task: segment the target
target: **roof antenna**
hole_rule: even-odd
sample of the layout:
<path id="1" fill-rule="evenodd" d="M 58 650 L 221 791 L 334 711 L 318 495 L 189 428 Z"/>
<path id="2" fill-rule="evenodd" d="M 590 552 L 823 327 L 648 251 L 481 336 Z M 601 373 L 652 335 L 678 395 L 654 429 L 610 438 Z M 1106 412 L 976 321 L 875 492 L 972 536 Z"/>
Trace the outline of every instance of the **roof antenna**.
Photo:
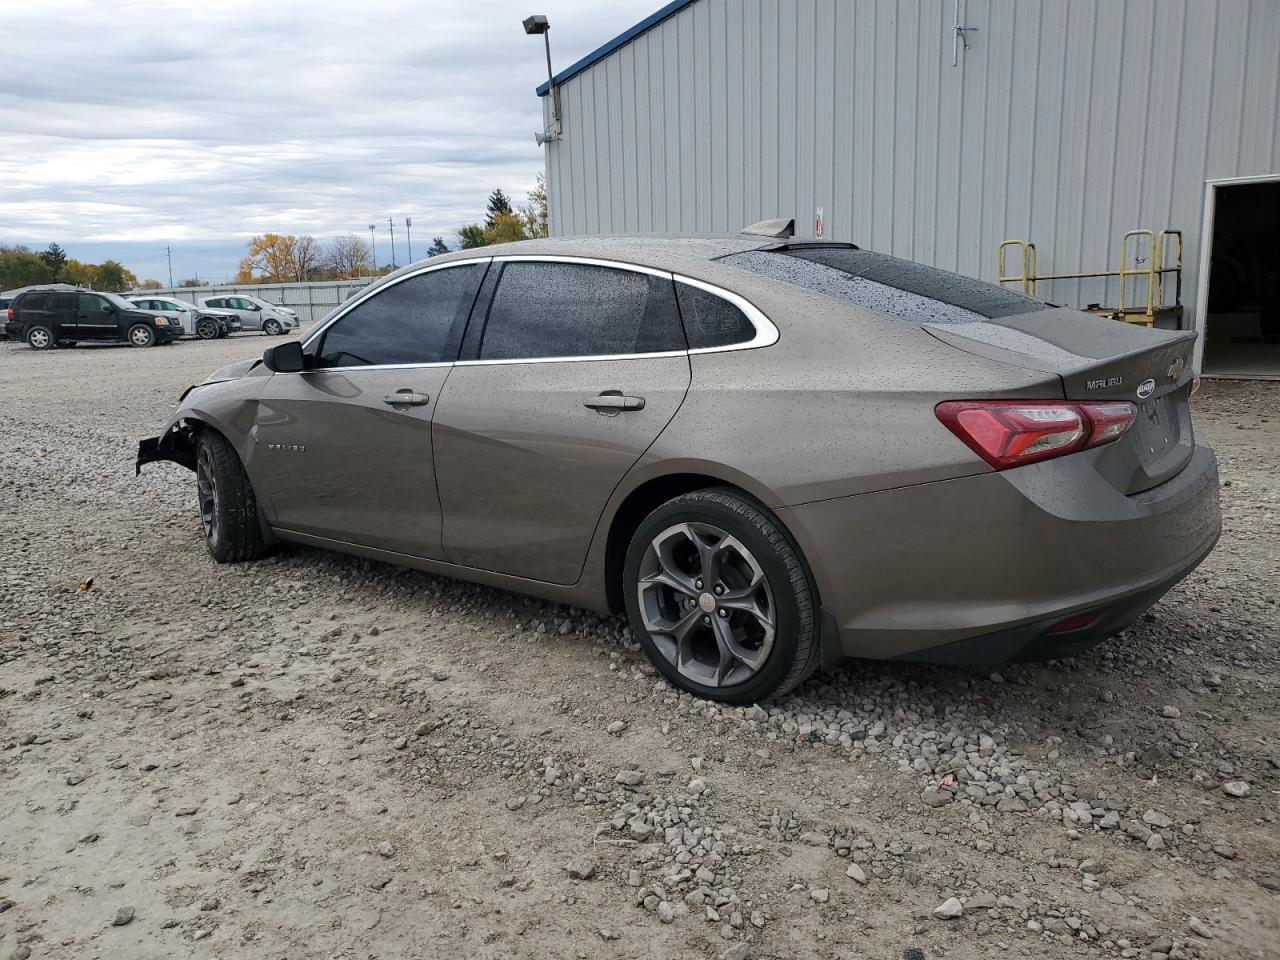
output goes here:
<path id="1" fill-rule="evenodd" d="M 758 236 L 779 239 L 793 237 L 795 232 L 795 223 L 794 218 L 789 219 L 777 218 L 761 221 L 745 227 L 740 232 L 745 235 Z"/>

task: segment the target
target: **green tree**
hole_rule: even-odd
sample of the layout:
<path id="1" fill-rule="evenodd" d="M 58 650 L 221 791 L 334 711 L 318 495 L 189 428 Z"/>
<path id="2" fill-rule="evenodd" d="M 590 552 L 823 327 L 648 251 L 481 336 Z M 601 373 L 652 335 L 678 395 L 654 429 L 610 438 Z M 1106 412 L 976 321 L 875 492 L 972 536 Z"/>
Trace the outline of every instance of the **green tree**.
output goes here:
<path id="1" fill-rule="evenodd" d="M 137 287 L 138 281 L 136 276 L 116 261 L 108 259 L 94 269 L 93 289 L 109 292 L 122 292 Z"/>
<path id="2" fill-rule="evenodd" d="M 485 229 L 490 231 L 494 228 L 497 217 L 503 214 L 509 214 L 513 212 L 509 199 L 501 189 L 497 188 L 489 195 L 487 206 L 487 213 L 485 223 Z"/>
<path id="3" fill-rule="evenodd" d="M 471 249 L 483 246 L 489 242 L 486 237 L 485 228 L 477 224 L 470 224 L 459 229 L 458 234 L 462 249 Z"/>
<path id="4" fill-rule="evenodd" d="M 94 286 L 97 269 L 96 265 L 83 263 L 75 259 L 68 259 L 61 269 L 59 276 L 62 282 L 77 286 L 90 288 Z"/>
<path id="5" fill-rule="evenodd" d="M 42 252 L 39 256 L 52 271 L 55 279 L 59 277 L 62 267 L 67 263 L 68 257 L 65 250 L 59 246 L 56 242 L 51 242 L 46 250 Z"/>
<path id="6" fill-rule="evenodd" d="M 449 248 L 442 237 L 435 237 L 431 245 L 428 249 L 427 253 L 429 257 L 435 256 L 450 252 Z"/>
<path id="7" fill-rule="evenodd" d="M 0 290 L 8 290 L 31 285 L 51 282 L 55 281 L 55 274 L 42 257 L 22 245 L 12 247 L 0 247 Z"/>

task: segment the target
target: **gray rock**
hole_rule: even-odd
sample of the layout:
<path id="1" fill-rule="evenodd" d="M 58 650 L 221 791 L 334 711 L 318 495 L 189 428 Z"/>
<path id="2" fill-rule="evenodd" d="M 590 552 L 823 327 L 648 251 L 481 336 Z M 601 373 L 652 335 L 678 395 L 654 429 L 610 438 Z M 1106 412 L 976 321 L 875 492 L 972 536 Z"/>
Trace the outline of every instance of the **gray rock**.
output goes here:
<path id="1" fill-rule="evenodd" d="M 748 960 L 750 953 L 750 949 L 748 944 L 743 942 L 739 942 L 732 945 L 720 954 L 720 960 Z"/>
<path id="2" fill-rule="evenodd" d="M 1249 796 L 1250 792 L 1250 787 L 1248 783 L 1244 781 L 1229 781 L 1222 785 L 1223 792 L 1228 796 L 1235 798 L 1245 798 Z"/>
<path id="3" fill-rule="evenodd" d="M 1193 916 L 1189 919 L 1188 927 L 1195 935 L 1205 939 L 1213 939 L 1214 935 L 1205 923 L 1198 918 Z"/>
<path id="4" fill-rule="evenodd" d="M 860 884 L 865 885 L 869 882 L 866 874 L 862 868 L 857 863 L 851 863 L 846 871 L 846 875 Z"/>
<path id="5" fill-rule="evenodd" d="M 608 734 L 615 735 L 619 734 L 626 728 L 627 724 L 621 720 L 614 720 L 607 725 L 606 730 Z"/>
<path id="6" fill-rule="evenodd" d="M 822 904 L 827 903 L 830 897 L 829 890 L 825 888 L 818 888 L 810 890 L 810 896 L 813 901 Z"/>
<path id="7" fill-rule="evenodd" d="M 382 858 L 390 858 L 394 856 L 395 850 L 391 842 L 387 841 L 383 841 L 377 845 L 376 851 Z"/>
<path id="8" fill-rule="evenodd" d="M 122 906 L 117 911 L 112 921 L 112 926 L 123 926 L 132 922 L 135 916 L 135 909 L 131 906 Z"/>
<path id="9" fill-rule="evenodd" d="M 689 782 L 687 790 L 692 794 L 697 795 L 705 793 L 707 789 L 705 782 L 702 778 L 694 778 Z"/>
<path id="10" fill-rule="evenodd" d="M 1276 893 L 1280 893 L 1280 875 L 1265 875 L 1258 878 L 1258 884 L 1265 889 Z"/>
<path id="11" fill-rule="evenodd" d="M 924 791 L 921 798 L 926 805 L 934 808 L 943 806 L 952 802 L 954 798 L 951 793 L 930 788 Z"/>
<path id="12" fill-rule="evenodd" d="M 586 880 L 593 876 L 595 872 L 595 865 L 590 859 L 584 858 L 576 858 L 568 863 L 564 868 L 572 878 L 579 880 Z"/>
<path id="13" fill-rule="evenodd" d="M 1164 705 L 1161 710 L 1161 713 L 1164 718 L 1175 719 L 1180 718 L 1181 714 L 1180 710 L 1176 706 L 1170 705 Z"/>
<path id="14" fill-rule="evenodd" d="M 659 919 L 664 923 L 671 923 L 674 919 L 674 907 L 668 902 L 664 900 L 658 904 L 657 912 Z"/>
<path id="15" fill-rule="evenodd" d="M 637 786 L 643 783 L 644 779 L 644 773 L 638 770 L 620 770 L 615 777 L 615 783 L 626 786 Z"/>
<path id="16" fill-rule="evenodd" d="M 953 919 L 958 918 L 963 915 L 964 908 L 960 900 L 955 897 L 951 897 L 934 909 L 933 914 L 936 918 L 943 919 Z"/>
<path id="17" fill-rule="evenodd" d="M 996 898 L 992 894 L 985 892 L 979 892 L 966 900 L 963 907 L 967 910 L 985 909 L 989 910 L 997 906 Z"/>
<path id="18" fill-rule="evenodd" d="M 1152 809 L 1149 809 L 1144 813 L 1142 818 L 1143 822 L 1159 829 L 1164 829 L 1170 827 L 1172 823 L 1171 819 L 1165 815 Z"/>

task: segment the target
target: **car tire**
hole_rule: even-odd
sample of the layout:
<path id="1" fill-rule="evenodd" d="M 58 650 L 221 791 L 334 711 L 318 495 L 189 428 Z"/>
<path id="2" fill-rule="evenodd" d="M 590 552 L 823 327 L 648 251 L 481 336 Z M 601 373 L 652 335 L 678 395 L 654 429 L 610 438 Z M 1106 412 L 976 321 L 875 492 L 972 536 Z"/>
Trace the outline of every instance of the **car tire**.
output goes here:
<path id="1" fill-rule="evenodd" d="M 196 461 L 197 493 L 204 539 L 211 556 L 219 563 L 241 562 L 261 558 L 267 551 L 259 518 L 256 498 L 238 455 L 225 438 L 212 430 L 205 430 L 198 439 Z"/>
<path id="2" fill-rule="evenodd" d="M 733 488 L 711 488 L 676 497 L 656 509 L 639 525 L 628 546 L 623 573 L 624 598 L 632 629 L 654 666 L 674 685 L 697 696 L 743 706 L 789 691 L 815 671 L 820 657 L 818 593 L 796 543 L 766 507 Z M 718 575 L 706 580 L 700 574 L 713 564 Z"/>
<path id="3" fill-rule="evenodd" d="M 151 327 L 144 323 L 137 323 L 130 327 L 127 334 L 127 339 L 131 346 L 145 348 L 154 346 L 157 340 L 155 332 Z"/>
<path id="4" fill-rule="evenodd" d="M 33 325 L 27 329 L 25 336 L 26 342 L 33 350 L 48 350 L 57 346 L 57 342 L 51 329 L 44 325 Z"/>
<path id="5" fill-rule="evenodd" d="M 196 333 L 199 338 L 205 340 L 217 339 L 220 335 L 221 331 L 220 325 L 214 321 L 205 319 L 198 322 L 196 329 Z"/>
<path id="6" fill-rule="evenodd" d="M 269 319 L 264 323 L 263 328 L 265 334 L 273 336 L 279 335 L 283 333 L 283 328 L 279 321 L 273 319 Z"/>

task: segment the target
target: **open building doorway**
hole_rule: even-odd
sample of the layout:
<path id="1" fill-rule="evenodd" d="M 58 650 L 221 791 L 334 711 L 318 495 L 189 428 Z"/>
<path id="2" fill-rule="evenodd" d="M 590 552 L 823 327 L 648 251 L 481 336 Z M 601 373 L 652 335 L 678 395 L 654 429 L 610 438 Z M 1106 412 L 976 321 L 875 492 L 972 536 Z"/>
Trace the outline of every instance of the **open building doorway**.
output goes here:
<path id="1" fill-rule="evenodd" d="M 1209 244 L 1207 291 L 1201 292 L 1204 337 L 1202 371 L 1205 376 L 1280 379 L 1280 177 L 1239 182 L 1210 183 L 1206 214 L 1206 238 Z"/>

